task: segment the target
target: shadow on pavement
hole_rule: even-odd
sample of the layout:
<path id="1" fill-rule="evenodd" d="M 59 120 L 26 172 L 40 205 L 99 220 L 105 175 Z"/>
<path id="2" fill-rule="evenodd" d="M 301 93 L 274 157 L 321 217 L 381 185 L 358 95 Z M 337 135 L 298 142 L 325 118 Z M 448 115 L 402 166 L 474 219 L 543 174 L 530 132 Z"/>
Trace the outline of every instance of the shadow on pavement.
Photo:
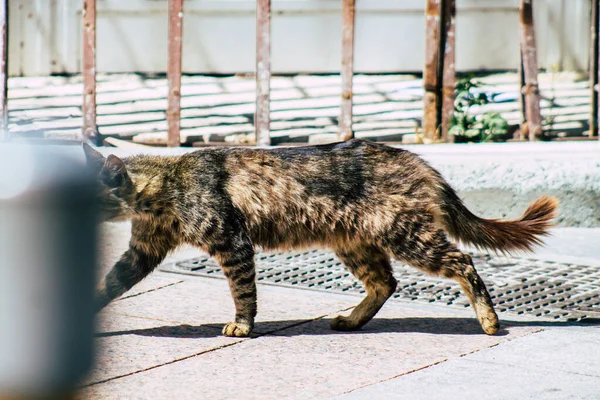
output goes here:
<path id="1" fill-rule="evenodd" d="M 342 332 L 331 330 L 329 326 L 330 319 L 269 321 L 255 323 L 253 338 L 268 334 L 289 337 L 307 335 L 375 334 L 380 333 L 416 333 L 454 335 L 484 335 L 483 331 L 475 318 L 445 317 L 447 318 L 417 317 L 408 318 L 376 318 L 360 330 L 351 332 Z M 155 337 L 182 338 L 192 338 L 215 337 L 220 336 L 225 322 L 221 324 L 211 324 L 194 326 L 185 324 L 170 326 L 163 326 L 152 328 L 96 333 L 96 338 L 128 335 L 137 335 Z M 512 327 L 569 327 L 600 326 L 600 320 L 595 319 L 582 323 L 555 321 L 521 321 L 501 320 L 501 328 L 497 336 L 507 335 Z"/>

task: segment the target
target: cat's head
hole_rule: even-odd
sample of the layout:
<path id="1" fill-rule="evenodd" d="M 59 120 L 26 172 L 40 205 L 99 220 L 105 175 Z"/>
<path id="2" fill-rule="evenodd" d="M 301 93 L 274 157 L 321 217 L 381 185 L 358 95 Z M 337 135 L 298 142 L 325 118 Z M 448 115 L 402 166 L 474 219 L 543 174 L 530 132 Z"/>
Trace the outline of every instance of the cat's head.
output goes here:
<path id="1" fill-rule="evenodd" d="M 117 221 L 129 219 L 136 213 L 134 207 L 136 195 L 135 187 L 124 163 L 121 159 L 116 156 L 112 155 L 105 157 L 100 153 L 87 144 L 84 143 L 83 147 L 87 161 L 88 166 L 97 177 L 99 184 L 100 196 L 102 211 L 102 219 L 106 221 Z"/>

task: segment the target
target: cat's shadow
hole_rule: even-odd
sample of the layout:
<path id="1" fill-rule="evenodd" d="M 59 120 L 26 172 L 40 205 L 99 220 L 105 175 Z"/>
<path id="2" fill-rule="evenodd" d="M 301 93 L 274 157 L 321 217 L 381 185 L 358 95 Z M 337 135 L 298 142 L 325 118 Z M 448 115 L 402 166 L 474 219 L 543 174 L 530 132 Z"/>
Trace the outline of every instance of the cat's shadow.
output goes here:
<path id="1" fill-rule="evenodd" d="M 426 317 L 420 318 L 413 317 L 409 318 L 387 318 L 375 319 L 358 331 L 348 332 L 342 332 L 331 330 L 329 326 L 330 319 L 266 321 L 256 323 L 253 332 L 252 337 L 262 336 L 267 334 L 288 337 L 310 335 L 331 335 L 356 334 L 363 335 L 383 333 L 416 333 L 450 335 L 484 335 L 483 331 L 476 319 L 456 317 L 434 318 Z M 168 325 L 151 328 L 104 332 L 94 335 L 99 338 L 129 335 L 172 338 L 186 338 L 191 339 L 217 337 L 221 336 L 221 329 L 225 323 L 217 323 L 202 325 Z M 600 320 L 588 320 L 585 324 L 555 321 L 518 321 L 502 320 L 500 330 L 497 335 L 504 336 L 510 333 L 512 327 L 533 327 L 588 326 L 600 326 Z"/>

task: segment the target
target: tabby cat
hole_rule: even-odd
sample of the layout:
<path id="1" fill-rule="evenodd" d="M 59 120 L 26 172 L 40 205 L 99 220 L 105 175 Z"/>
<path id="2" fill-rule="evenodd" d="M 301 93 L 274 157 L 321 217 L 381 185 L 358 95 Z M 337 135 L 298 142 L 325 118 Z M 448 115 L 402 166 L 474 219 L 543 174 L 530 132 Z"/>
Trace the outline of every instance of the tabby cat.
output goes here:
<path id="1" fill-rule="evenodd" d="M 499 328 L 499 322 L 485 284 L 475 270 L 470 256 L 461 252 L 448 238 L 483 248 L 503 252 L 530 250 L 548 232 L 558 204 L 556 199 L 544 196 L 533 202 L 519 219 L 512 221 L 483 219 L 473 215 L 439 173 L 416 155 L 408 151 L 362 140 L 351 140 L 346 142 L 316 146 L 269 149 L 234 148 L 209 148 L 179 156 L 160 156 L 139 155 L 121 159 L 113 155 L 106 157 L 84 144 L 88 164 L 98 174 L 105 220 L 132 220 L 132 235 L 129 248 L 101 283 L 98 295 L 98 311 L 128 290 L 155 269 L 170 251 L 183 244 L 191 244 L 207 252 L 218 261 L 228 281 L 235 304 L 235 319 L 223 327 L 223 334 L 229 336 L 248 336 L 252 330 L 257 310 L 254 255 L 257 247 L 267 250 L 285 250 L 315 246 L 331 248 L 345 265 L 364 285 L 367 295 L 349 316 L 338 316 L 331 321 L 331 329 L 344 331 L 356 330 L 370 321 L 397 287 L 390 263 L 390 256 L 428 273 L 457 280 L 468 297 L 485 334 L 495 334 Z"/>

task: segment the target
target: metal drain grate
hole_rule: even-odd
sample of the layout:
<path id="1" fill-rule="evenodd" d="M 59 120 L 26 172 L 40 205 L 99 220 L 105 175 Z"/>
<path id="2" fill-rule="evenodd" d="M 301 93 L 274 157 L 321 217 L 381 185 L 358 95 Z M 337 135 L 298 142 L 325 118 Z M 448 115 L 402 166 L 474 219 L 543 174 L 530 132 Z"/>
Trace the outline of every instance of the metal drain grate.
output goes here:
<path id="1" fill-rule="evenodd" d="M 564 320 L 600 319 L 600 267 L 559 263 L 529 259 L 500 257 L 485 255 L 474 255 L 473 260 L 477 270 L 484 280 L 494 301 L 497 311 Z M 256 257 L 259 282 L 291 287 L 298 287 L 317 290 L 364 293 L 363 285 L 347 271 L 333 253 L 319 250 L 301 252 L 279 253 L 259 253 Z M 457 283 L 427 275 L 416 269 L 398 262 L 393 262 L 395 277 L 398 281 L 398 288 L 393 298 L 430 302 L 444 303 L 452 306 L 467 307 L 468 302 Z M 210 277 L 224 278 L 221 270 L 212 258 L 204 256 L 159 267 L 163 271 Z"/>

